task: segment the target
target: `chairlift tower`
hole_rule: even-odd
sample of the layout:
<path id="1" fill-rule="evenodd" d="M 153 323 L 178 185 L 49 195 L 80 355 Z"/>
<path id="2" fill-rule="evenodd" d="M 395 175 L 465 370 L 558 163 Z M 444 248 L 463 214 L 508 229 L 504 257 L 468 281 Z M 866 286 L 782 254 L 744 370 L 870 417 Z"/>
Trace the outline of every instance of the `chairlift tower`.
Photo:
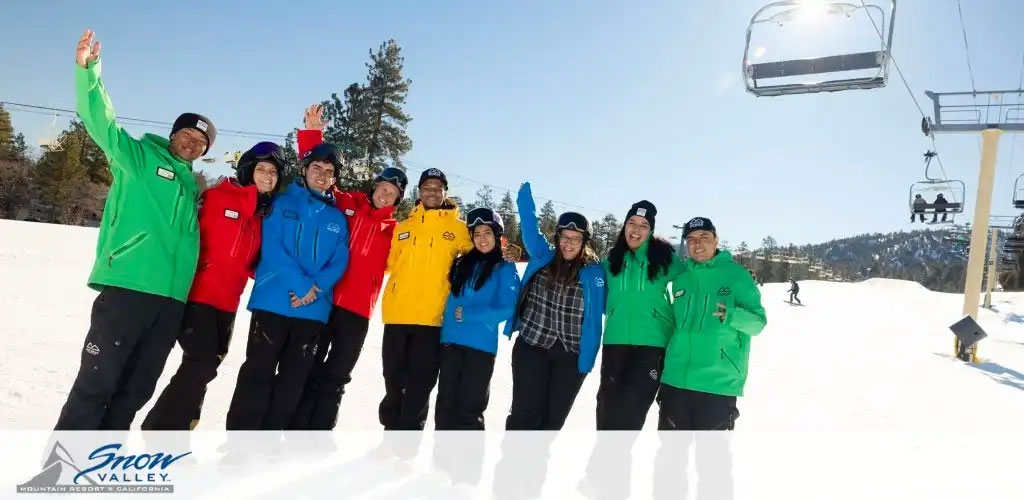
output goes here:
<path id="1" fill-rule="evenodd" d="M 926 96 L 933 102 L 933 118 L 923 117 L 921 124 L 922 131 L 927 137 L 939 133 L 969 133 L 980 132 L 982 139 L 982 147 L 977 190 L 965 283 L 963 314 L 976 321 L 982 284 L 982 276 L 987 258 L 985 250 L 988 230 L 999 138 L 1004 132 L 1015 133 L 1024 132 L 1024 104 L 1019 100 L 1024 88 L 1014 90 L 959 92 L 941 93 L 926 91 Z M 955 336 L 954 355 L 962 359 L 968 357 L 966 353 L 961 352 L 960 338 Z M 976 342 L 969 349 L 969 362 L 978 362 Z M 1006 104 L 1006 98 L 1018 95 L 1017 104 Z M 985 102 L 980 104 L 976 102 L 978 97 L 984 98 Z"/>

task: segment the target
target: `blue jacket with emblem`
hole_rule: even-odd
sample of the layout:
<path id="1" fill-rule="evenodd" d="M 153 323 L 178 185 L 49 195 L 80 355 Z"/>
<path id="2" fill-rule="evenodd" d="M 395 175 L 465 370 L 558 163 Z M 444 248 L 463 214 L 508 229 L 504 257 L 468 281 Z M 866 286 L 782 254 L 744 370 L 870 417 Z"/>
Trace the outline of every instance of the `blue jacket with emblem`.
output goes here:
<path id="1" fill-rule="evenodd" d="M 488 279 L 478 291 L 472 286 L 476 282 L 479 266 L 471 278 L 464 285 L 460 295 L 450 294 L 446 303 L 441 334 L 441 343 L 453 343 L 493 354 L 497 353 L 498 328 L 500 323 L 509 321 L 514 313 L 520 287 L 520 278 L 514 265 L 503 261 L 497 265 Z M 455 320 L 455 309 L 459 306 L 463 307 L 461 323 Z"/>
<path id="2" fill-rule="evenodd" d="M 599 261 L 585 266 L 580 270 L 579 279 L 584 295 L 584 314 L 581 339 L 579 349 L 578 369 L 580 373 L 588 373 L 593 369 L 601 343 L 606 296 L 605 273 Z M 521 222 L 520 228 L 523 242 L 530 256 L 530 260 L 523 275 L 522 283 L 528 283 L 535 274 L 554 260 L 556 251 L 541 232 L 536 212 L 536 206 L 529 183 L 523 183 L 517 197 L 517 204 Z M 520 331 L 518 305 L 513 316 L 506 324 L 504 332 L 510 339 L 512 333 Z M 527 286 L 521 286 L 519 302 L 522 302 Z"/>
<path id="3" fill-rule="evenodd" d="M 315 195 L 306 188 L 302 178 L 297 180 L 275 198 L 270 213 L 262 222 L 262 240 L 260 261 L 256 268 L 252 293 L 247 308 L 251 311 L 262 310 L 294 318 L 307 319 L 326 323 L 332 307 L 332 289 L 342 276 L 348 263 L 348 232 L 346 218 L 334 205 L 333 199 L 329 194 L 323 197 Z M 290 294 L 302 298 L 315 285 L 321 290 L 313 303 L 292 308 Z"/>

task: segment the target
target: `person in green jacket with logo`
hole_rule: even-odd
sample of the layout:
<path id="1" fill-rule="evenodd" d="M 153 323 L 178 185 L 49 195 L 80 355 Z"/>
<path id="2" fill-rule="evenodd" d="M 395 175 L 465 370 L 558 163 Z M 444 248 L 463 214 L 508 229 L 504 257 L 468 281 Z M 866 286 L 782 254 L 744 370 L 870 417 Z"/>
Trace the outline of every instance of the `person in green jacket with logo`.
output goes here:
<path id="1" fill-rule="evenodd" d="M 597 399 L 597 430 L 641 430 L 659 388 L 666 346 L 673 331 L 674 318 L 668 292 L 668 284 L 682 268 L 682 261 L 676 257 L 672 244 L 653 235 L 657 211 L 653 203 L 643 200 L 632 205 L 609 256 L 603 261 L 608 285 L 605 330 L 602 353 L 601 378 Z"/>
<path id="2" fill-rule="evenodd" d="M 767 323 L 758 288 L 746 269 L 734 261 L 730 253 L 719 249 L 716 229 L 709 219 L 697 216 L 684 226 L 684 237 L 689 258 L 684 262 L 685 270 L 672 281 L 675 330 L 668 344 L 662 382 L 658 397 L 660 407 L 659 430 L 732 430 L 739 415 L 736 404 L 746 382 L 751 339 L 760 333 Z"/>
<path id="3" fill-rule="evenodd" d="M 93 305 L 90 328 L 83 346 L 80 369 L 56 424 L 56 430 L 128 430 L 137 411 L 151 398 L 167 357 L 174 345 L 197 264 L 199 243 L 196 202 L 198 191 L 191 163 L 207 152 L 217 136 L 213 123 L 200 114 L 184 113 L 174 122 L 169 139 L 148 133 L 137 140 L 116 123 L 112 105 L 100 78 L 100 44 L 91 30 L 84 31 L 76 50 L 76 89 L 77 111 L 87 131 L 108 158 L 113 181 L 106 201 L 98 237 L 97 254 L 88 286 L 100 292 Z"/>

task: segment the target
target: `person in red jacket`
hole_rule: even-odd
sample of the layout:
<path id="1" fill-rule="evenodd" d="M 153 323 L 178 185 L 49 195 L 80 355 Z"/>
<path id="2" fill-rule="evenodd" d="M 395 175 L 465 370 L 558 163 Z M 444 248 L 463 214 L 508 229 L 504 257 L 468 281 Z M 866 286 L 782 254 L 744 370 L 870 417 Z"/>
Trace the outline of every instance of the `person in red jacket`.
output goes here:
<path id="1" fill-rule="evenodd" d="M 396 222 L 393 216 L 396 204 L 403 198 L 408 182 L 406 175 L 400 168 L 388 167 L 374 178 L 369 192 L 353 191 L 335 193 L 337 207 L 346 215 L 349 226 L 349 265 L 345 274 L 333 289 L 333 308 L 326 332 L 320 336 L 315 356 L 315 365 L 309 377 L 291 426 L 295 430 L 332 430 L 336 425 L 339 407 L 346 386 L 351 380 L 351 373 L 360 355 L 369 327 L 369 321 L 380 295 Z M 298 132 L 299 155 L 323 142 L 322 106 L 314 105 L 307 109 L 305 116 L 305 129 Z"/>
<path id="2" fill-rule="evenodd" d="M 181 364 L 142 424 L 143 430 L 192 430 L 198 423 L 207 386 L 215 377 L 220 364 L 227 352 L 240 297 L 258 259 L 261 242 L 261 221 L 268 210 L 280 175 L 287 163 L 279 146 L 270 142 L 261 142 L 243 154 L 236 165 L 237 179 L 225 179 L 202 193 L 199 211 L 200 248 L 198 265 L 186 306 L 186 313 L 177 338 L 183 352 Z"/>

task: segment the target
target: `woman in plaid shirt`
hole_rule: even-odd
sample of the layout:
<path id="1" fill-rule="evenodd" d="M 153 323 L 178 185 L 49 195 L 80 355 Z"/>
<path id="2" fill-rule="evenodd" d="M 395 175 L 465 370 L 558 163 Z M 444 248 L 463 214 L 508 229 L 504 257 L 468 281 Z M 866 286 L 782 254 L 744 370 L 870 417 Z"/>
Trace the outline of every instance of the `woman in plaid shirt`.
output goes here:
<path id="1" fill-rule="evenodd" d="M 559 430 L 563 425 L 586 375 L 593 367 L 601 343 L 602 319 L 605 303 L 605 275 L 598 259 L 588 245 L 591 234 L 590 224 L 582 214 L 570 212 L 560 215 L 556 232 L 551 243 L 541 233 L 536 213 L 536 206 L 529 183 L 524 183 L 519 191 L 517 203 L 520 216 L 523 241 L 531 258 L 525 272 L 516 315 L 506 325 L 505 334 L 510 337 L 513 332 L 519 332 L 512 353 L 513 379 L 513 398 L 511 411 L 506 421 L 506 430 Z"/>

